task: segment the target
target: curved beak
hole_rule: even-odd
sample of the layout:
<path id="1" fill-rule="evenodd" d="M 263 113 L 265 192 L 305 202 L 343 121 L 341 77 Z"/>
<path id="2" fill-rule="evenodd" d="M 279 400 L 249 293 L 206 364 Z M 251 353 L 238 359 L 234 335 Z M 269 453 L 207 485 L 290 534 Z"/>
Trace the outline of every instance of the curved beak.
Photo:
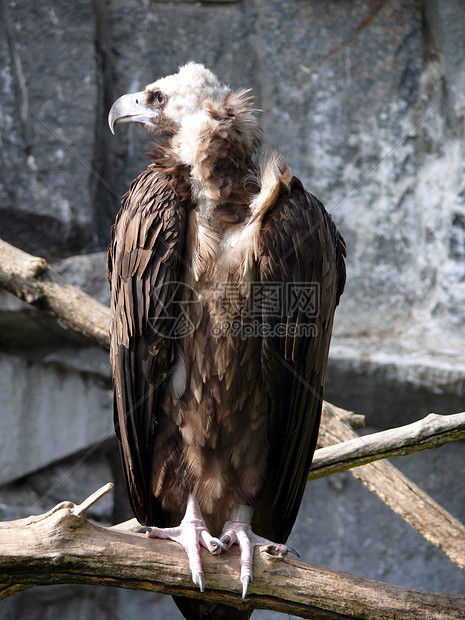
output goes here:
<path id="1" fill-rule="evenodd" d="M 110 130 L 114 135 L 114 126 L 118 123 L 129 123 L 133 122 L 147 124 L 159 113 L 140 103 L 145 99 L 144 90 L 136 93 L 123 95 L 114 102 L 109 112 L 108 119 Z"/>

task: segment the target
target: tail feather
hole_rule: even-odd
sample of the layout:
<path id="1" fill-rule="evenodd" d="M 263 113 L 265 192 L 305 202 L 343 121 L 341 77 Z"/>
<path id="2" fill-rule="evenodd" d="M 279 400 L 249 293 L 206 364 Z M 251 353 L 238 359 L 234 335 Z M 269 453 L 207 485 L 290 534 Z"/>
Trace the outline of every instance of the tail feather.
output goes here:
<path id="1" fill-rule="evenodd" d="M 219 603 L 190 599 L 182 597 L 172 597 L 181 612 L 187 620 L 248 620 L 254 610 L 240 610 L 236 608 Z"/>

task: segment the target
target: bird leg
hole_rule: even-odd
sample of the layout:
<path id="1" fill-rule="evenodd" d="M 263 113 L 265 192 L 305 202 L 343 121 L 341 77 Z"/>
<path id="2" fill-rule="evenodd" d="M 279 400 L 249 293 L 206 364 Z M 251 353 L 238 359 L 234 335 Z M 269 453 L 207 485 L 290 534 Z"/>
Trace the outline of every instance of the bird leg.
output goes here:
<path id="1" fill-rule="evenodd" d="M 147 532 L 147 536 L 153 538 L 158 538 L 169 539 L 179 543 L 184 547 L 189 560 L 189 564 L 192 574 L 193 582 L 198 585 L 201 592 L 204 592 L 204 576 L 200 556 L 200 544 L 214 554 L 219 554 L 221 549 L 228 550 L 228 548 L 224 542 L 218 538 L 212 537 L 208 530 L 198 505 L 193 496 L 190 494 L 187 501 L 186 512 L 179 526 L 164 528 L 152 527 Z"/>
<path id="2" fill-rule="evenodd" d="M 225 523 L 219 540 L 230 548 L 234 544 L 238 544 L 240 549 L 241 580 L 242 584 L 242 598 L 246 598 L 252 578 L 253 553 L 256 546 L 267 546 L 272 548 L 276 552 L 286 556 L 290 552 L 300 557 L 296 550 L 283 544 L 276 543 L 257 535 L 252 531 L 251 524 L 253 512 L 253 508 L 245 505 L 239 505 L 233 512 L 230 520 Z"/>

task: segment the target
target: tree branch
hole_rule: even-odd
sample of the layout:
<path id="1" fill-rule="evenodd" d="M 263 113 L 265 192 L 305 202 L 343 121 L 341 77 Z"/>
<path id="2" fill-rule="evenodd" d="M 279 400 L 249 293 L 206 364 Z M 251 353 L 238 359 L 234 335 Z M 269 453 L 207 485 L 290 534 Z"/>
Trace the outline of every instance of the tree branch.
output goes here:
<path id="1" fill-rule="evenodd" d="M 445 443 L 465 438 L 465 412 L 449 415 L 439 415 L 432 413 L 423 419 L 407 425 L 355 438 L 316 450 L 308 477 L 309 481 L 356 467 L 372 462 L 396 456 L 402 456 L 426 449 L 438 448 Z"/>
<path id="2" fill-rule="evenodd" d="M 0 285 L 24 301 L 40 309 L 50 312 L 71 328 L 87 336 L 105 347 L 109 347 L 109 308 L 77 288 L 69 284 L 50 267 L 45 259 L 32 256 L 0 239 Z"/>
<path id="3" fill-rule="evenodd" d="M 152 591 L 222 602 L 244 609 L 263 608 L 315 619 L 374 618 L 412 620 L 427 616 L 429 620 L 465 617 L 465 596 L 419 592 L 308 564 L 286 557 L 272 555 L 265 547 L 257 548 L 254 558 L 254 577 L 247 600 L 241 600 L 240 566 L 238 553 L 233 550 L 216 558 L 202 548 L 202 559 L 207 589 L 203 595 L 192 583 L 187 558 L 181 547 L 169 541 L 149 539 L 142 534 L 130 534 L 94 525 L 87 521 L 83 507 L 87 507 L 109 488 L 104 488 L 79 506 L 69 502 L 62 502 L 46 514 L 0 524 L 0 599 L 31 586 L 70 583 L 113 586 Z"/>
<path id="4" fill-rule="evenodd" d="M 395 512 L 414 528 L 427 540 L 443 551 L 458 566 L 465 569 L 465 526 L 456 519 L 436 502 L 398 469 L 388 461 L 380 461 L 352 469 L 351 473 L 360 480 Z M 343 418 L 347 416 L 347 412 L 335 406 L 325 402 L 324 407 L 325 426 L 321 429 L 319 441 L 324 447 L 337 443 L 359 438 L 355 432 L 347 425 Z"/>

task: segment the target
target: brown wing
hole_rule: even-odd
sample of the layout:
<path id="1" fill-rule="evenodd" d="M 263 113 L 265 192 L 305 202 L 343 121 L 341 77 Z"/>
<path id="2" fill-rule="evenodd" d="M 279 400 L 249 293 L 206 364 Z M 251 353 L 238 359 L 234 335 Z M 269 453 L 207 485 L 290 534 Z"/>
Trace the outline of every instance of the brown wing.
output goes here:
<path id="1" fill-rule="evenodd" d="M 158 405 L 165 380 L 175 368 L 173 340 L 167 336 L 172 326 L 166 318 L 170 316 L 170 304 L 175 296 L 184 240 L 185 212 L 183 204 L 174 191 L 171 178 L 151 166 L 132 183 L 130 190 L 123 199 L 122 206 L 112 230 L 112 238 L 108 255 L 109 278 L 111 289 L 111 357 L 113 368 L 115 429 L 119 440 L 125 478 L 132 507 L 139 521 L 144 524 L 160 520 L 161 514 L 151 491 L 152 445 L 163 414 Z"/>
<path id="2" fill-rule="evenodd" d="M 345 285 L 345 245 L 330 216 L 316 198 L 304 190 L 299 180 L 293 177 L 289 192 L 281 196 L 264 221 L 262 232 L 264 249 L 259 262 L 260 279 L 264 292 L 269 288 L 273 298 L 272 287 L 280 284 L 282 296 L 277 313 L 273 303 L 263 303 L 262 317 L 268 333 L 262 340 L 262 375 L 264 387 L 271 400 L 269 445 L 270 449 L 269 474 L 255 519 L 263 535 L 279 541 L 286 540 L 294 524 L 303 494 L 317 439 L 322 403 L 327 360 L 335 308 Z"/>

